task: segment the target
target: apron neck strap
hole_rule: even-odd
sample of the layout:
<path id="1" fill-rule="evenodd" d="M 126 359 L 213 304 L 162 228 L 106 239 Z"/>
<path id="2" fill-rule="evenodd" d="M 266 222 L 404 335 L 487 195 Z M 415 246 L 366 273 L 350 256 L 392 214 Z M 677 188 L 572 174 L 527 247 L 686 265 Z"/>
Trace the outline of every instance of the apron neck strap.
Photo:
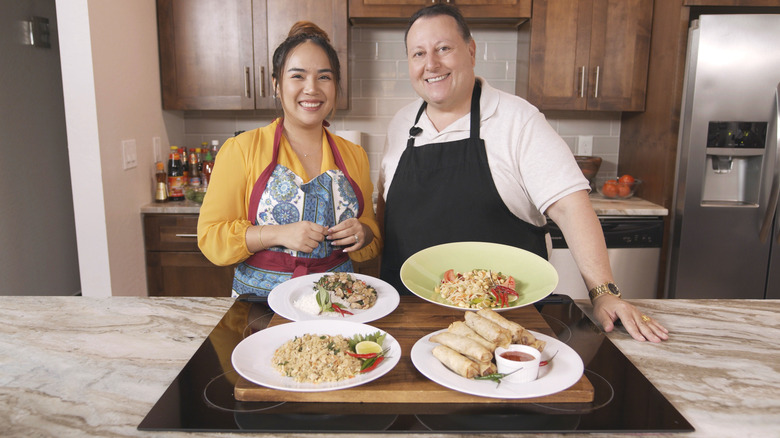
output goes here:
<path id="1" fill-rule="evenodd" d="M 278 161 L 281 139 L 284 131 L 283 126 L 284 118 L 279 118 L 278 123 L 275 129 L 273 147 L 272 159 L 268 166 L 264 169 L 254 186 L 250 198 L 248 218 L 253 224 L 256 224 L 256 216 L 259 203 L 270 177 L 275 169 Z M 327 121 L 323 121 L 323 127 L 328 142 L 338 169 L 342 171 L 347 178 L 357 197 L 358 201 L 358 218 L 362 215 L 365 205 L 362 192 L 359 186 L 349 174 L 341 154 L 328 130 L 324 128 L 330 125 Z"/>

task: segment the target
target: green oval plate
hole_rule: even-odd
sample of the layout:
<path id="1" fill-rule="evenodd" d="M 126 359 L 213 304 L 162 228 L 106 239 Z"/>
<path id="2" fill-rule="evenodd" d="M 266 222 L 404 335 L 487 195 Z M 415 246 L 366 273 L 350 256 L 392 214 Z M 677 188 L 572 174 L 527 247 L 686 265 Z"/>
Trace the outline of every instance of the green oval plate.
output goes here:
<path id="1" fill-rule="evenodd" d="M 403 283 L 411 292 L 423 299 L 442 306 L 465 310 L 476 310 L 455 306 L 435 292 L 434 288 L 439 284 L 447 270 L 453 269 L 457 272 L 464 272 L 476 269 L 487 269 L 514 277 L 519 298 L 512 302 L 506 308 L 492 308 L 496 311 L 503 311 L 532 304 L 548 296 L 555 288 L 558 282 L 558 275 L 554 267 L 547 261 L 531 252 L 512 246 L 483 242 L 457 242 L 434 246 L 420 251 L 407 259 L 401 267 L 400 276 Z"/>

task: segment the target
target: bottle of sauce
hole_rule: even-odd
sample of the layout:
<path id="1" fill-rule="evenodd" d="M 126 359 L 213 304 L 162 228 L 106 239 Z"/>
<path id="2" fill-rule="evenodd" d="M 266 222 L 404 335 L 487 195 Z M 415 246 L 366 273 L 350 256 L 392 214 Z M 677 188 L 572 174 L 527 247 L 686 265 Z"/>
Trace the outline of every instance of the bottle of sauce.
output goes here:
<path id="1" fill-rule="evenodd" d="M 171 151 L 169 156 L 167 180 L 168 184 L 168 191 L 169 199 L 173 201 L 182 201 L 185 199 L 184 194 L 185 178 L 184 180 L 183 166 L 177 146 L 171 146 Z"/>
<path id="2" fill-rule="evenodd" d="M 188 152 L 187 148 L 182 147 L 179 152 L 180 152 L 182 167 L 183 174 L 185 185 L 189 182 L 189 171 Z"/>
<path id="3" fill-rule="evenodd" d="M 156 180 L 155 198 L 155 202 L 166 202 L 168 198 L 167 176 L 164 167 L 164 163 L 161 161 L 157 161 L 156 164 L 155 180 Z"/>
<path id="4" fill-rule="evenodd" d="M 206 150 L 205 158 L 203 158 L 202 171 L 202 185 L 204 188 L 209 186 L 211 173 L 213 169 L 214 163 L 212 155 L 210 150 Z"/>
<path id="5" fill-rule="evenodd" d="M 189 185 L 192 187 L 201 187 L 201 179 L 199 170 L 199 157 L 200 149 L 196 148 L 190 150 L 189 163 Z"/>

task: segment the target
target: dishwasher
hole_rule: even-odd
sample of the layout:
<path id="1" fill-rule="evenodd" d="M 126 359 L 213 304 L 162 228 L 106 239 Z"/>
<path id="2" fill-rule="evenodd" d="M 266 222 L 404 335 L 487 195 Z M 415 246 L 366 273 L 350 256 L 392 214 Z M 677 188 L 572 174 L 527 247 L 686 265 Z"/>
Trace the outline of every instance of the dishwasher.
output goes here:
<path id="1" fill-rule="evenodd" d="M 664 225 L 662 217 L 650 216 L 635 217 L 631 216 L 600 216 L 599 219 L 605 239 L 614 280 L 620 289 L 623 297 L 629 299 L 657 298 L 658 278 Z M 588 299 L 588 291 L 576 264 L 560 229 L 554 222 L 548 221 L 552 244 L 552 249 L 549 260 L 558 273 L 559 281 L 553 293 L 567 295 L 574 299 Z"/>

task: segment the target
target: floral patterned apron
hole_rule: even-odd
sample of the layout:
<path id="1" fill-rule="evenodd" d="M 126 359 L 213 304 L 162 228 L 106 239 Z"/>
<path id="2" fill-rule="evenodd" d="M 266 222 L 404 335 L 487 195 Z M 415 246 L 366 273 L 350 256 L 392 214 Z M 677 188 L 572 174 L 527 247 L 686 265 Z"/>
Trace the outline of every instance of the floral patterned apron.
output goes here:
<path id="1" fill-rule="evenodd" d="M 279 119 L 275 133 L 272 160 L 255 183 L 250 199 L 249 219 L 253 224 L 280 225 L 304 221 L 310 221 L 326 227 L 331 227 L 351 217 L 359 217 L 364 209 L 362 191 L 349 175 L 340 153 L 327 129 L 325 133 L 338 169 L 326 171 L 307 183 L 286 167 L 277 163 L 283 129 L 283 119 Z M 275 286 L 291 278 L 318 272 L 350 272 L 353 268 L 348 256 L 326 239 L 309 254 L 282 247 L 273 247 L 256 253 L 237 266 L 232 287 L 235 293 L 267 296 Z"/>

